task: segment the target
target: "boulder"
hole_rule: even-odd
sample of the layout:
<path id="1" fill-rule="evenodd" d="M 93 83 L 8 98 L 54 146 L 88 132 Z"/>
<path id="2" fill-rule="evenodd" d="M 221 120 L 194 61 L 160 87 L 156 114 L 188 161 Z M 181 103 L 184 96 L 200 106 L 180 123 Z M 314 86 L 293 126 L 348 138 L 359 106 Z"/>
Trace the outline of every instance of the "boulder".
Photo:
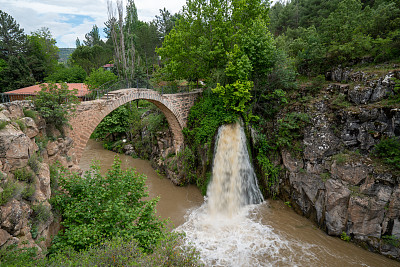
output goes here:
<path id="1" fill-rule="evenodd" d="M 39 131 L 35 122 L 32 118 L 28 117 L 26 117 L 22 119 L 26 127 L 25 134 L 30 138 L 32 138 L 38 135 Z"/>
<path id="2" fill-rule="evenodd" d="M 348 97 L 350 101 L 358 105 L 361 104 L 366 104 L 368 103 L 373 91 L 372 88 L 366 87 L 368 88 L 363 88 L 363 87 L 359 85 L 355 85 L 353 89 L 349 89 L 348 93 Z"/>
<path id="3" fill-rule="evenodd" d="M 352 196 L 349 201 L 348 216 L 348 231 L 353 234 L 355 238 L 364 241 L 371 237 L 379 238 L 381 237 L 382 227 L 381 225 L 383 221 L 384 217 L 385 210 L 384 208 L 386 203 L 382 201 L 373 199 L 375 198 L 356 196 Z"/>
<path id="4" fill-rule="evenodd" d="M 353 185 L 358 185 L 367 178 L 369 172 L 369 168 L 365 165 L 360 163 L 350 164 L 346 164 L 344 165 L 338 164 L 334 161 L 331 168 L 331 174 L 333 178 L 336 178 L 347 182 Z"/>
<path id="5" fill-rule="evenodd" d="M 4 245 L 12 236 L 6 231 L 2 229 L 0 229 L 0 247 Z"/>
<path id="6" fill-rule="evenodd" d="M 339 181 L 334 179 L 329 179 L 325 184 L 326 189 L 325 204 L 325 215 L 326 225 L 327 231 L 329 235 L 339 235 L 346 230 L 347 218 L 347 209 L 351 191 Z"/>
<path id="7" fill-rule="evenodd" d="M 14 199 L 5 205 L 1 207 L 1 228 L 5 230 L 12 235 L 17 236 L 24 225 L 28 225 L 28 219 L 32 211 L 31 210 L 28 204 Z"/>

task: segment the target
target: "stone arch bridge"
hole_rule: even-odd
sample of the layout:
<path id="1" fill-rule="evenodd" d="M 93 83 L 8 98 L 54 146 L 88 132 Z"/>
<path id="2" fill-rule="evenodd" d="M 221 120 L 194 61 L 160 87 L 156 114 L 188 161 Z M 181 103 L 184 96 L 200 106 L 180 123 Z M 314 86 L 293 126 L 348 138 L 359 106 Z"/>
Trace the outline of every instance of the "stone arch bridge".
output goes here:
<path id="1" fill-rule="evenodd" d="M 120 106 L 132 101 L 140 99 L 146 100 L 154 104 L 162 111 L 166 118 L 173 135 L 175 152 L 179 151 L 183 143 L 183 136 L 182 129 L 186 126 L 188 114 L 196 99 L 201 94 L 202 90 L 196 90 L 191 92 L 172 94 L 165 94 L 163 95 L 156 91 L 149 89 L 141 89 L 132 88 L 128 89 L 122 89 L 110 92 L 108 94 L 97 100 L 81 102 L 77 107 L 75 114 L 70 119 L 70 123 L 72 127 L 68 134 L 73 140 L 73 151 L 75 155 L 74 162 L 79 163 L 83 152 L 92 133 L 105 116 Z"/>

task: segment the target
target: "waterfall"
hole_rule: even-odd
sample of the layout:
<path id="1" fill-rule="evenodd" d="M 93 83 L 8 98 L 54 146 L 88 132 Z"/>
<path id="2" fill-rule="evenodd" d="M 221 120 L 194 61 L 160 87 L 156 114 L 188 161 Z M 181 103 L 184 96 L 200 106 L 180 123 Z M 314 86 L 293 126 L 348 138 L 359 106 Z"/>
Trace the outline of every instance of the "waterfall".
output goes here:
<path id="1" fill-rule="evenodd" d="M 273 228 L 263 223 L 259 211 L 267 208 L 257 184 L 257 180 L 249 158 L 244 131 L 239 122 L 234 124 L 226 125 L 219 127 L 215 148 L 212 177 L 204 204 L 199 208 L 189 211 L 186 216 L 186 222 L 175 230 L 186 233 L 185 244 L 193 246 L 199 251 L 202 262 L 207 266 L 281 266 L 296 265 L 293 261 L 293 255 L 306 255 L 306 260 L 309 255 L 309 245 L 295 241 L 289 241 L 274 232 Z"/>
<path id="2" fill-rule="evenodd" d="M 258 187 L 257 180 L 249 156 L 246 143 L 246 137 L 243 128 L 237 121 L 235 124 L 224 125 L 219 128 L 216 143 L 213 166 L 212 179 L 207 191 L 208 201 L 208 209 L 211 214 L 219 214 L 224 213 L 231 216 L 238 213 L 241 208 L 250 204 L 258 204 L 263 201 L 263 197 Z"/>

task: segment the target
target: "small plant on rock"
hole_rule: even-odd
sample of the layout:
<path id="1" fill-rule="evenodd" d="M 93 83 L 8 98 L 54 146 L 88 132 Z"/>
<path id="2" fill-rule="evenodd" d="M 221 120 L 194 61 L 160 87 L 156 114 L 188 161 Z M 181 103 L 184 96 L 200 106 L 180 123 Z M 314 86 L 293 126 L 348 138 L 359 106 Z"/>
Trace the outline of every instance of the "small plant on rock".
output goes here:
<path id="1" fill-rule="evenodd" d="M 15 179 L 19 181 L 23 181 L 28 183 L 32 183 L 34 180 L 35 175 L 30 171 L 27 168 L 23 167 L 25 168 L 18 169 L 14 171 L 14 175 Z"/>
<path id="2" fill-rule="evenodd" d="M 348 242 L 351 240 L 351 237 L 346 234 L 347 233 L 343 231 L 340 238 L 345 241 Z"/>

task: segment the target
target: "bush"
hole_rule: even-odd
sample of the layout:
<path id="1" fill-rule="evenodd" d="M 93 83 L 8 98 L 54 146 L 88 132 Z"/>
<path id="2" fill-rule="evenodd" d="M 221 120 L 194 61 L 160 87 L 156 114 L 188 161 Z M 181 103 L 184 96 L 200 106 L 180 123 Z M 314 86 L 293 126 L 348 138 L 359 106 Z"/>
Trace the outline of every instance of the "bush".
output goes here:
<path id="1" fill-rule="evenodd" d="M 35 122 L 37 119 L 37 112 L 33 110 L 27 109 L 24 108 L 23 111 L 25 117 L 29 117 L 33 119 Z"/>
<path id="2" fill-rule="evenodd" d="M 5 185 L 4 184 L 3 190 L 0 194 L 0 206 L 4 205 L 5 204 L 10 200 L 15 197 L 16 197 L 22 192 L 23 188 L 18 182 L 9 180 Z"/>
<path id="3" fill-rule="evenodd" d="M 292 113 L 286 114 L 284 118 L 278 120 L 278 125 L 277 140 L 276 142 L 279 147 L 293 148 L 293 141 L 301 137 L 303 128 L 310 123 L 310 119 L 309 115 L 305 113 L 300 113 L 294 112 Z"/>
<path id="4" fill-rule="evenodd" d="M 16 120 L 15 122 L 17 123 L 20 129 L 20 130 L 24 132 L 26 130 L 26 126 L 24 122 L 21 120 Z"/>
<path id="5" fill-rule="evenodd" d="M 46 149 L 47 147 L 47 146 L 49 139 L 45 136 L 36 136 L 35 138 L 35 142 L 37 145 L 39 149 L 39 153 L 40 153 Z"/>
<path id="6" fill-rule="evenodd" d="M 34 194 L 36 189 L 35 184 L 29 184 L 31 185 L 27 185 L 24 189 L 21 194 L 22 198 L 29 201 L 32 201 L 33 199 Z"/>
<path id="7" fill-rule="evenodd" d="M 0 130 L 4 129 L 6 126 L 7 125 L 10 123 L 6 121 L 1 121 L 0 124 Z"/>
<path id="8" fill-rule="evenodd" d="M 30 168 L 34 171 L 34 173 L 38 174 L 40 170 L 40 163 L 42 160 L 35 152 L 28 160 L 28 164 Z"/>
<path id="9" fill-rule="evenodd" d="M 47 206 L 42 203 L 40 203 L 32 207 L 33 212 L 31 216 L 31 233 L 33 238 L 36 239 L 39 233 L 38 232 L 39 224 L 41 223 L 45 223 L 51 218 L 52 214 L 50 207 Z"/>
<path id="10" fill-rule="evenodd" d="M 400 141 L 398 137 L 393 137 L 389 138 L 386 138 L 381 140 L 375 147 L 373 151 L 373 154 L 378 157 L 383 159 L 385 163 L 386 163 L 395 168 L 400 169 Z"/>
<path id="11" fill-rule="evenodd" d="M 36 96 L 33 100 L 35 106 L 38 112 L 45 120 L 47 124 L 54 125 L 57 129 L 61 130 L 63 126 L 68 124 L 68 116 L 76 110 L 74 105 L 79 103 L 78 97 L 76 95 L 77 89 L 70 91 L 66 83 L 57 84 L 51 83 L 47 85 L 41 85 L 41 90 Z"/>
<path id="12" fill-rule="evenodd" d="M 16 245 L 4 246 L 0 249 L 0 262 L 2 266 L 38 266 L 37 261 L 35 258 L 37 257 L 38 250 L 36 247 L 26 248 L 20 248 L 15 244 Z"/>
<path id="13" fill-rule="evenodd" d="M 16 180 L 31 183 L 34 181 L 35 175 L 30 171 L 26 169 L 26 167 L 22 168 L 21 168 L 14 171 L 14 176 Z"/>
<path id="14" fill-rule="evenodd" d="M 145 184 L 145 177 L 131 170 L 121 171 L 121 161 L 117 157 L 105 176 L 101 175 L 99 167 L 94 164 L 91 169 L 82 176 L 62 170 L 59 182 L 62 188 L 52 200 L 53 207 L 60 211 L 63 219 L 64 232 L 59 234 L 53 247 L 55 250 L 71 246 L 77 251 L 88 248 L 92 245 L 98 245 L 106 239 L 116 236 L 128 239 L 132 238 L 137 240 L 139 246 L 148 251 L 163 237 L 163 230 L 165 226 L 165 221 L 160 221 L 155 215 L 155 206 L 158 199 L 144 200 L 148 195 Z"/>

